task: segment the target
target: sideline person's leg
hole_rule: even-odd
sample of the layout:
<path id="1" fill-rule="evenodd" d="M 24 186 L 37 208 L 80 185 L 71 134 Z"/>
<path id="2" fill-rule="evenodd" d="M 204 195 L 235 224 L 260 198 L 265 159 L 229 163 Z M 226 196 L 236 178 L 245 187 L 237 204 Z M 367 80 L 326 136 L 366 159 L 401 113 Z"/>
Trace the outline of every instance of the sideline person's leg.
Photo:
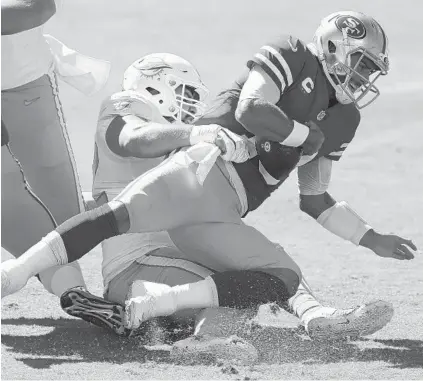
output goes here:
<path id="1" fill-rule="evenodd" d="M 9 184 L 2 186 L 2 231 L 7 231 L 7 248 L 14 255 L 18 257 L 55 227 L 54 223 L 60 223 L 81 211 L 83 206 L 76 169 L 67 133 L 56 84 L 54 77 L 46 75 L 34 81 L 14 89 L 2 91 L 2 118 L 10 136 L 10 146 L 14 155 L 17 159 L 2 165 L 2 175 Z M 55 267 L 39 272 L 40 279 L 47 290 L 59 296 L 68 288 L 85 285 L 78 262 L 61 267 Z M 22 169 L 35 197 L 26 190 L 23 181 Z"/>

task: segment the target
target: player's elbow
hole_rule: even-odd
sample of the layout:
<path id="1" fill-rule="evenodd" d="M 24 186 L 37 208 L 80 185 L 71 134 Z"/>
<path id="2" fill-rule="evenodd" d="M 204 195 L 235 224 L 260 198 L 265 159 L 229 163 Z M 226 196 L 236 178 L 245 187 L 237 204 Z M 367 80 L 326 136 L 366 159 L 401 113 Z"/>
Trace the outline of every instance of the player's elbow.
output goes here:
<path id="1" fill-rule="evenodd" d="M 37 12 L 39 25 L 42 25 L 50 19 L 56 12 L 56 4 L 54 0 L 44 0 L 40 1 L 37 1 L 37 3 L 41 3 L 38 6 Z"/>
<path id="2" fill-rule="evenodd" d="M 56 13 L 56 5 L 54 0 L 38 0 L 30 2 L 27 6 L 16 6 L 13 2 L 10 6 L 2 4 L 2 12 L 1 16 L 2 26 L 1 31 L 2 35 L 9 35 L 18 33 L 35 28 L 44 24 Z"/>
<path id="3" fill-rule="evenodd" d="M 235 117 L 238 122 L 242 124 L 244 122 L 248 119 L 250 113 L 253 108 L 253 99 L 241 99 L 243 100 L 239 100 L 235 113 Z"/>
<path id="4" fill-rule="evenodd" d="M 140 158 L 147 158 L 158 157 L 155 153 L 154 148 L 148 141 L 139 136 L 133 137 L 128 135 L 122 134 L 119 139 L 119 145 L 122 151 L 125 152 L 125 156 L 128 156 Z"/>
<path id="5" fill-rule="evenodd" d="M 256 135 L 258 131 L 257 127 L 259 124 L 257 120 L 259 112 L 259 110 L 257 110 L 256 103 L 257 100 L 252 98 L 247 98 L 245 99 L 241 99 L 238 103 L 235 113 L 235 117 L 238 122 L 243 125 L 246 130 Z"/>

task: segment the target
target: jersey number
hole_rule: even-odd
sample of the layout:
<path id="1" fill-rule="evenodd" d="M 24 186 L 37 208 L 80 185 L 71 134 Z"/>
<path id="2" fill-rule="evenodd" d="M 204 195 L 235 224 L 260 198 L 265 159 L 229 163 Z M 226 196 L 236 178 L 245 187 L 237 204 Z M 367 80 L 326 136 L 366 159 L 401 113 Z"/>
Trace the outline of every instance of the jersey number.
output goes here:
<path id="1" fill-rule="evenodd" d="M 302 82 L 302 86 L 306 93 L 311 93 L 311 92 L 314 88 L 314 84 L 311 78 L 307 77 Z"/>

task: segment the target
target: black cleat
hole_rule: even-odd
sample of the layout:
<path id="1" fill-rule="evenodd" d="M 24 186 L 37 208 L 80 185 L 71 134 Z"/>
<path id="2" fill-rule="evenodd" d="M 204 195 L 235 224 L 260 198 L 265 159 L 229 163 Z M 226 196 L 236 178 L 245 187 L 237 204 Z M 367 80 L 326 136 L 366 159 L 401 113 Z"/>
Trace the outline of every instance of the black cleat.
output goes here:
<path id="1" fill-rule="evenodd" d="M 96 326 L 110 330 L 111 330 L 118 335 L 128 337 L 132 331 L 124 327 L 123 320 L 125 310 L 124 306 L 105 300 L 90 293 L 81 287 L 75 287 L 63 293 L 60 299 L 60 303 L 63 310 L 69 315 L 80 318 Z"/>

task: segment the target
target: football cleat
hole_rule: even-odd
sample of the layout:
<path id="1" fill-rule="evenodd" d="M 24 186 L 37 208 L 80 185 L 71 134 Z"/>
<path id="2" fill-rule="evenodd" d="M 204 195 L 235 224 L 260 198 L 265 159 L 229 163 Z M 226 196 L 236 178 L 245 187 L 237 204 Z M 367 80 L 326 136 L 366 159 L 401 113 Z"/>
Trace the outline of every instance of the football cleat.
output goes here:
<path id="1" fill-rule="evenodd" d="M 125 303 L 124 324 L 127 329 L 138 329 L 142 323 L 154 317 L 167 316 L 173 314 L 176 310 L 176 303 L 172 293 L 171 292 L 172 288 L 165 284 L 156 283 L 139 280 L 135 280 L 131 285 Z"/>
<path id="2" fill-rule="evenodd" d="M 305 329 L 311 338 L 320 339 L 333 339 L 331 340 L 350 338 L 355 338 L 370 335 L 378 331 L 387 325 L 393 317 L 394 311 L 392 304 L 381 300 L 363 304 L 355 308 L 347 309 L 338 309 L 334 311 L 327 312 L 327 310 L 320 308 L 310 312 L 306 317 L 303 322 Z"/>
<path id="3" fill-rule="evenodd" d="M 63 293 L 60 299 L 60 303 L 63 310 L 69 315 L 80 318 L 90 323 L 99 327 L 108 329 L 121 336 L 128 336 L 131 334 L 131 330 L 126 329 L 123 324 L 124 311 L 124 307 L 120 305 L 96 296 L 88 292 L 82 287 L 75 287 Z"/>
<path id="4" fill-rule="evenodd" d="M 258 358 L 258 353 L 256 348 L 247 341 L 237 336 L 223 337 L 218 337 L 206 335 L 193 335 L 186 339 L 174 343 L 170 352 L 170 359 L 177 363 L 188 365 L 204 363 L 208 364 L 220 361 L 232 361 L 242 365 L 251 365 L 257 362 Z"/>

